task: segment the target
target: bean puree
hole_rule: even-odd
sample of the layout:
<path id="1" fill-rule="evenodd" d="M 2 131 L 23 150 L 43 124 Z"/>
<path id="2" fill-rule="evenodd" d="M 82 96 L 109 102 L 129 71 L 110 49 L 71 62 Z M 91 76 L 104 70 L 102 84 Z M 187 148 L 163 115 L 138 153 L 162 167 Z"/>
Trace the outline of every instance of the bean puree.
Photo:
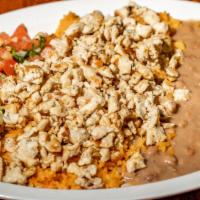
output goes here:
<path id="1" fill-rule="evenodd" d="M 200 170 L 200 117 L 199 113 L 200 105 L 199 106 L 200 98 L 200 22 L 184 22 L 178 30 L 174 37 L 177 40 L 183 41 L 186 46 L 186 50 L 184 52 L 184 58 L 183 65 L 179 68 L 180 77 L 176 84 L 180 87 L 184 88 L 185 87 L 190 90 L 191 94 L 190 100 L 184 103 L 180 103 L 180 106 L 177 113 L 172 120 L 176 124 L 178 125 L 176 129 L 176 138 L 172 141 L 175 152 L 175 157 L 158 152 L 155 147 L 150 147 L 148 151 L 146 156 L 147 160 L 147 168 L 139 171 L 134 174 L 128 175 L 126 177 L 127 181 L 132 184 L 140 184 L 155 181 L 171 178 L 196 171 Z"/>

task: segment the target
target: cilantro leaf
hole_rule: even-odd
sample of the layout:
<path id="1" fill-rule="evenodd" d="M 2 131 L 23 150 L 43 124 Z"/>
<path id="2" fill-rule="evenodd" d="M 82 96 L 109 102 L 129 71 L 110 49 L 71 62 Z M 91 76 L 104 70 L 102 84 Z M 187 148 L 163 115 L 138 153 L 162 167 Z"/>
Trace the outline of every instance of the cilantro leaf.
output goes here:
<path id="1" fill-rule="evenodd" d="M 26 51 L 20 51 L 18 52 L 14 49 L 13 48 L 11 52 L 12 54 L 12 55 L 16 62 L 21 63 L 22 63 L 26 60 L 25 59 L 32 57 L 36 55 L 39 55 L 44 48 L 46 43 L 46 38 L 42 36 L 40 36 L 39 41 L 39 45 L 37 47 L 33 44 L 31 49 Z"/>
<path id="2" fill-rule="evenodd" d="M 15 52 L 17 51 L 13 49 L 12 51 L 12 55 L 16 62 L 17 61 L 19 63 L 23 63 L 27 56 L 27 51 L 23 51 Z"/>

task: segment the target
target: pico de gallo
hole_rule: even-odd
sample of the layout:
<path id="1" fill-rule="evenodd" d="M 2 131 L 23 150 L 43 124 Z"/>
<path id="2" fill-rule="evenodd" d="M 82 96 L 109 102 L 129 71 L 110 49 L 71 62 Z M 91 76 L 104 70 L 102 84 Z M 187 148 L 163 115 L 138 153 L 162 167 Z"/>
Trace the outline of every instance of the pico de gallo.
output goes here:
<path id="1" fill-rule="evenodd" d="M 17 62 L 18 63 L 22 63 L 27 59 L 32 59 L 40 54 L 45 47 L 46 43 L 46 37 L 41 35 L 37 38 L 31 39 L 28 33 L 28 31 L 24 24 L 20 24 L 22 25 L 19 25 L 11 36 L 4 32 L 0 33 L 0 71 L 1 75 L 5 74 L 6 75 L 14 75 L 15 73 L 14 69 Z"/>

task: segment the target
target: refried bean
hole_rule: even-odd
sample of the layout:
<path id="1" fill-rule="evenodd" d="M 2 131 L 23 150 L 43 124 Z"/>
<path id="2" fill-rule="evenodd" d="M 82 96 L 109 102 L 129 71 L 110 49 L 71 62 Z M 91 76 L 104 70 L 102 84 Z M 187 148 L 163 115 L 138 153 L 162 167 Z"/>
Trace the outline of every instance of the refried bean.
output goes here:
<path id="1" fill-rule="evenodd" d="M 186 22 L 183 22 L 181 26 L 177 31 L 174 37 L 174 39 L 179 41 L 183 41 L 186 46 L 186 50 L 184 52 L 184 60 L 182 65 L 179 69 L 180 77 L 176 83 L 180 87 L 189 89 L 191 93 L 190 101 L 184 103 L 180 103 L 180 106 L 178 110 L 177 114 L 175 114 L 172 120 L 177 125 L 176 132 L 176 136 L 172 143 L 175 151 L 175 156 L 166 155 L 166 153 L 161 153 L 157 151 L 156 147 L 150 147 L 146 155 L 147 164 L 147 168 L 126 176 L 126 182 L 133 185 L 156 181 L 171 178 L 189 173 L 200 170 L 200 117 L 199 113 L 200 103 L 200 22 L 190 21 Z"/>

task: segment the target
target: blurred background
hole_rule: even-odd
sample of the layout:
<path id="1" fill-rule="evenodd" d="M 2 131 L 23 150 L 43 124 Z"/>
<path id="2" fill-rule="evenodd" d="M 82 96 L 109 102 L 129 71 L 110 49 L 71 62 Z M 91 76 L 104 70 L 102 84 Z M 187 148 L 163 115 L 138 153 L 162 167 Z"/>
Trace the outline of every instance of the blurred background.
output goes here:
<path id="1" fill-rule="evenodd" d="M 0 0 L 0 14 L 2 14 L 2 13 L 17 9 L 24 7 L 29 7 L 27 6 L 35 5 L 43 3 L 58 1 L 60 0 Z"/>
<path id="2" fill-rule="evenodd" d="M 60 0 L 0 0 L 0 14 L 6 12 L 17 9 L 24 7 L 25 7 L 38 4 L 50 2 L 57 1 L 62 1 Z M 200 0 L 190 0 L 193 1 L 200 2 Z"/>

